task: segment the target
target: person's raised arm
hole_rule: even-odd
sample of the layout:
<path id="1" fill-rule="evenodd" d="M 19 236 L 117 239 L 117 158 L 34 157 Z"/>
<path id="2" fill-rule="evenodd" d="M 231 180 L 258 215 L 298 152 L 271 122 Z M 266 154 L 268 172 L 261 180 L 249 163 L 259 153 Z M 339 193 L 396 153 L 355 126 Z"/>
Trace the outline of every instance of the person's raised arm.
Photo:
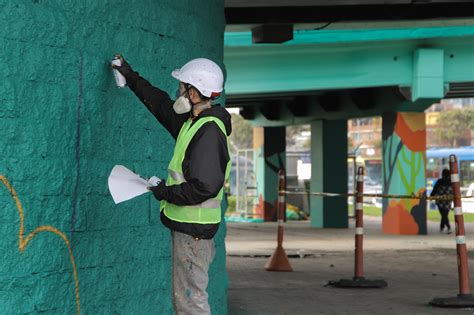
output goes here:
<path id="1" fill-rule="evenodd" d="M 177 114 L 173 109 L 173 104 L 174 102 L 166 92 L 158 88 L 151 85 L 147 80 L 140 76 L 138 72 L 134 71 L 130 65 L 120 55 L 120 59 L 123 65 L 119 66 L 113 65 L 113 68 L 120 72 L 126 79 L 129 87 L 161 124 L 169 131 L 172 136 L 176 139 L 183 124 L 189 118 L 189 114 Z"/>

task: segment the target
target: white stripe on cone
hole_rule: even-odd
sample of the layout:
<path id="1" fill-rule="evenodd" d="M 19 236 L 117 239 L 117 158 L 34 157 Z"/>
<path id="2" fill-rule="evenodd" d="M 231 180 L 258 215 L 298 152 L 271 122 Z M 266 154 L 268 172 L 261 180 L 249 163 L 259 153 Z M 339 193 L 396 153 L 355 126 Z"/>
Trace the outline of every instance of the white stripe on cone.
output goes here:
<path id="1" fill-rule="evenodd" d="M 463 235 L 459 236 L 456 236 L 456 244 L 464 244 L 466 243 L 465 236 L 461 236 Z"/>
<path id="2" fill-rule="evenodd" d="M 451 181 L 454 182 L 459 182 L 460 180 L 459 174 L 451 174 Z"/>

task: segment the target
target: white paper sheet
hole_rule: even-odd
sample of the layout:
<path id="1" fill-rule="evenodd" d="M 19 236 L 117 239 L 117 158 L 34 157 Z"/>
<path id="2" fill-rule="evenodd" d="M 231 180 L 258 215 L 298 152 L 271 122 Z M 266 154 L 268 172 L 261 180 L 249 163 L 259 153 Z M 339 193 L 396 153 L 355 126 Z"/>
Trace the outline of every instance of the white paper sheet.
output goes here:
<path id="1" fill-rule="evenodd" d="M 115 203 L 117 204 L 131 199 L 141 195 L 150 191 L 146 188 L 152 186 L 147 180 L 134 173 L 125 167 L 121 165 L 116 165 L 112 170 L 109 176 L 108 181 L 109 190 Z"/>

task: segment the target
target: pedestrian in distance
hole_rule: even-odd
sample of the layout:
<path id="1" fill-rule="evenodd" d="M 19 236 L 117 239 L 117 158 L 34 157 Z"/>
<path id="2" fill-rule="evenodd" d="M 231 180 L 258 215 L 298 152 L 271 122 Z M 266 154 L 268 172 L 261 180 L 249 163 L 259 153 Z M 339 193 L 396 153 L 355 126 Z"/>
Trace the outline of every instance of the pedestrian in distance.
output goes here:
<path id="1" fill-rule="evenodd" d="M 173 156 L 168 167 L 168 178 L 150 189 L 160 204 L 160 217 L 163 224 L 171 230 L 172 244 L 172 261 L 173 303 L 176 314 L 210 314 L 207 289 L 208 283 L 208 269 L 214 257 L 215 249 L 213 238 L 218 230 L 221 219 L 221 202 L 224 196 L 224 182 L 229 179 L 231 161 L 228 149 L 228 137 L 231 132 L 231 119 L 229 114 L 223 107 L 211 104 L 223 91 L 223 73 L 219 66 L 209 59 L 201 58 L 191 60 L 181 68 L 173 71 L 171 75 L 178 80 L 178 88 L 176 92 L 176 100 L 172 100 L 168 93 L 152 85 L 135 71 L 120 55 L 121 66 L 113 65 L 114 69 L 118 70 L 125 78 L 129 87 L 176 141 Z M 161 148 L 156 148 L 157 153 Z"/>
<path id="2" fill-rule="evenodd" d="M 447 169 L 443 169 L 441 178 L 437 180 L 437 181 L 432 191 L 431 196 L 440 196 L 453 195 L 453 190 L 451 186 L 450 171 Z M 451 232 L 451 227 L 449 221 L 449 217 L 448 219 L 449 212 L 452 208 L 452 199 L 448 200 L 436 200 L 436 204 L 439 210 L 441 216 L 440 229 L 441 234 L 446 226 L 447 232 L 449 235 Z"/>

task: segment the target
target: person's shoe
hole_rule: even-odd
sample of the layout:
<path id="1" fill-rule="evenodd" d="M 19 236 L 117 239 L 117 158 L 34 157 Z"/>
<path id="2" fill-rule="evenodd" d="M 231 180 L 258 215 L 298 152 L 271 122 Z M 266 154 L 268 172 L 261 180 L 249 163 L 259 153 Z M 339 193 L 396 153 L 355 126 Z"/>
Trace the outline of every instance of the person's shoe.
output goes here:
<path id="1" fill-rule="evenodd" d="M 451 234 L 452 233 L 450 228 L 447 229 L 447 234 Z"/>
<path id="2" fill-rule="evenodd" d="M 440 233 L 443 233 L 444 229 L 445 228 L 440 228 Z"/>

